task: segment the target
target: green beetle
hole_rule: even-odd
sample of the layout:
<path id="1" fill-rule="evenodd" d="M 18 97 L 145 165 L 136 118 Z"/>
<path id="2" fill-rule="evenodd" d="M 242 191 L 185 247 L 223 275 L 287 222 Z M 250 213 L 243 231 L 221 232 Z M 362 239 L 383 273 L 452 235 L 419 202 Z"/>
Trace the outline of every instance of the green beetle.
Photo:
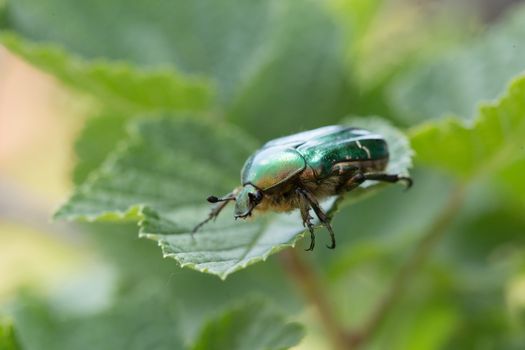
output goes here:
<path id="1" fill-rule="evenodd" d="M 196 232 L 202 225 L 218 216 L 222 209 L 231 201 L 235 201 L 235 218 L 245 218 L 252 215 L 253 210 L 287 212 L 296 209 L 300 209 L 303 225 L 309 229 L 311 240 L 308 250 L 313 250 L 315 245 L 315 236 L 310 209 L 313 209 L 319 220 L 329 231 L 332 243 L 326 247 L 332 249 L 336 247 L 335 236 L 331 227 L 329 218 L 320 206 L 318 202 L 326 197 L 340 195 L 354 189 L 367 180 L 383 181 L 393 183 L 404 180 L 408 189 L 412 184 L 411 178 L 397 175 L 384 173 L 389 157 L 388 146 L 384 138 L 364 129 L 335 125 L 302 132 L 270 141 L 248 158 L 241 171 L 241 181 L 242 185 L 223 197 L 210 196 L 207 200 L 211 203 L 219 203 L 211 211 L 207 219 L 197 225 L 192 232 Z"/>

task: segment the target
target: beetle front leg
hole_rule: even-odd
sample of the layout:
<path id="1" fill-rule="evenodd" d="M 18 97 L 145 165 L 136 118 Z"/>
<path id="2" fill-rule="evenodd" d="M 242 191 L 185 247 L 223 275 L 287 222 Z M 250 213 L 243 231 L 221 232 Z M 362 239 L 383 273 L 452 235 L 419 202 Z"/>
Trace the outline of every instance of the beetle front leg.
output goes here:
<path id="1" fill-rule="evenodd" d="M 214 220 L 227 205 L 230 201 L 235 200 L 235 191 L 221 198 L 216 198 L 218 197 L 212 196 L 208 197 L 208 201 L 211 203 L 215 203 L 220 202 L 216 206 L 212 208 L 207 218 L 198 224 L 194 227 L 191 233 L 194 234 L 198 230 L 205 224 L 211 220 Z"/>
<path id="2" fill-rule="evenodd" d="M 336 245 L 335 235 L 331 226 L 329 217 L 323 210 L 320 206 L 316 198 L 308 191 L 304 189 L 300 188 L 297 191 L 305 198 L 309 205 L 314 211 L 322 224 L 326 227 L 329 232 L 331 240 L 331 244 L 326 247 L 330 249 L 335 249 Z"/>

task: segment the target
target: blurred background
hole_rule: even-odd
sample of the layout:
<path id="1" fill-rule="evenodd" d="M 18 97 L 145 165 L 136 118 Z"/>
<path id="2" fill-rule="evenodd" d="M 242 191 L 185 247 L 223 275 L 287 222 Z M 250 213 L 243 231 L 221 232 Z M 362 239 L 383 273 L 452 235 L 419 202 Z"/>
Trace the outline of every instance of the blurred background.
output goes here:
<path id="1" fill-rule="evenodd" d="M 132 332 L 146 325 L 157 325 L 134 348 L 168 349 L 171 341 L 153 342 L 156 333 L 169 333 L 170 316 L 116 305 L 123 294 L 135 305 L 146 305 L 151 310 L 167 310 L 163 301 L 176 295 L 182 314 L 193 321 L 185 324 L 182 338 L 191 339 L 207 316 L 231 300 L 255 292 L 269 298 L 306 327 L 307 335 L 295 349 L 323 349 L 331 346 L 314 311 L 301 297 L 292 281 L 279 268 L 277 259 L 248 268 L 223 283 L 215 277 L 180 269 L 175 262 L 163 260 L 154 242 L 138 239 L 135 225 L 99 224 L 75 224 L 51 221 L 52 214 L 74 189 L 75 143 L 87 120 L 118 108 L 106 108 L 104 98 L 111 95 L 73 83 L 75 71 L 56 72 L 35 46 L 26 48 L 12 40 L 11 32 L 34 43 L 53 43 L 86 60 L 102 58 L 144 67 L 165 66 L 171 59 L 201 76 L 217 76 L 218 99 L 232 107 L 216 107 L 205 112 L 242 127 L 262 141 L 302 129 L 334 123 L 346 115 L 379 115 L 406 129 L 449 113 L 473 119 L 478 103 L 501 96 L 511 79 L 525 69 L 525 1 L 507 0 L 427 0 L 315 1 L 327 15 L 318 19 L 308 11 L 291 14 L 290 23 L 305 15 L 304 24 L 290 26 L 296 36 L 275 45 L 285 47 L 250 85 L 230 73 L 238 70 L 247 75 L 254 69 L 245 62 L 219 62 L 227 73 L 217 73 L 205 58 L 193 68 L 177 47 L 172 55 L 161 50 L 165 41 L 150 23 L 158 20 L 156 10 L 141 14 L 137 0 L 118 18 L 119 3 L 108 1 L 108 13 L 97 23 L 96 13 L 105 13 L 104 2 L 76 6 L 59 1 L 12 1 L 0 2 L 0 24 L 9 45 L 0 46 L 0 310 L 15 322 L 24 349 L 83 349 L 88 344 L 104 343 L 106 328 L 114 327 L 113 332 Z M 525 294 L 523 198 L 514 198 L 480 180 L 469 189 L 467 202 L 448 233 L 368 347 L 379 349 L 525 349 L 524 316 Z M 349 327 L 358 325 L 381 295 L 401 261 L 446 200 L 446 194 L 455 182 L 448 174 L 416 164 L 414 175 L 417 184 L 403 208 L 395 208 L 400 196 L 396 187 L 344 210 L 336 219 L 336 227 L 354 227 L 351 237 L 341 238 L 337 256 L 320 248 L 307 258 L 319 273 L 341 322 Z M 129 40 L 133 43 L 97 44 L 104 36 L 87 32 L 88 24 L 77 23 L 83 12 L 95 32 L 112 21 L 129 21 L 126 34 L 108 33 L 108 40 Z M 297 69 L 303 80 L 282 81 L 285 71 Z M 382 213 L 384 220 L 370 223 L 369 212 Z M 97 348 L 132 348 L 118 341 Z M 301 42 L 303 33 L 320 36 L 305 44 Z M 275 86 L 297 90 L 297 94 L 285 95 Z M 239 36 L 239 45 L 245 45 L 245 38 L 233 30 L 231 37 Z M 334 28 L 338 30 L 338 43 L 331 42 Z M 268 112 L 270 123 L 259 123 Z M 318 102 L 310 105 L 301 102 L 310 98 Z M 285 26 L 289 23 L 270 23 L 265 26 Z M 325 53 L 312 56 L 303 50 Z M 235 38 L 227 42 L 235 51 Z M 204 291 L 216 290 L 212 298 Z M 318 96 L 322 90 L 331 97 Z M 293 55 L 292 63 L 283 59 Z M 106 311 L 115 307 L 117 314 Z"/>

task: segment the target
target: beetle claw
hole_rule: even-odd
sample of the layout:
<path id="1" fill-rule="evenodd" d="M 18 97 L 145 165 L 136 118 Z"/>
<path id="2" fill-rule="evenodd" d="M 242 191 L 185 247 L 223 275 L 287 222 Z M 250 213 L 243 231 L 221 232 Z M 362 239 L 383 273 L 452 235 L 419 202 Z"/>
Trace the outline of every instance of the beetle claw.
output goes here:
<path id="1" fill-rule="evenodd" d="M 413 181 L 412 178 L 408 177 L 399 177 L 399 181 L 403 181 L 405 184 L 405 191 L 409 190 L 412 186 L 413 185 Z"/>
<path id="2" fill-rule="evenodd" d="M 315 234 L 313 228 L 313 227 L 308 221 L 308 226 L 310 234 L 311 242 L 310 240 L 310 245 L 308 249 L 305 249 L 305 251 L 313 251 L 313 250 L 315 246 Z"/>

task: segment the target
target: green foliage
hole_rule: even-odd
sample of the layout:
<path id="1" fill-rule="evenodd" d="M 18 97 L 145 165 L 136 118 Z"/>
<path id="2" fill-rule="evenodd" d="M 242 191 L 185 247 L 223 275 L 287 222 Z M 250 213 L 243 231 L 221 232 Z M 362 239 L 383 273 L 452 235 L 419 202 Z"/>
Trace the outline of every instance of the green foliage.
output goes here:
<path id="1" fill-rule="evenodd" d="M 295 131 L 295 118 L 301 118 L 303 128 L 318 126 L 318 116 L 323 115 L 325 123 L 334 122 L 349 110 L 350 85 L 344 65 L 342 34 L 327 10 L 314 0 L 302 1 L 243 1 L 223 0 L 154 2 L 139 0 L 129 1 L 115 0 L 110 3 L 99 0 L 81 8 L 64 0 L 26 1 L 9 2 L 6 11 L 8 28 L 23 35 L 25 40 L 9 36 L 2 38 L 6 45 L 30 61 L 55 75 L 71 85 L 89 93 L 100 103 L 129 112 L 156 110 L 202 109 L 210 100 L 211 83 L 214 87 L 215 96 L 209 109 L 225 115 L 231 120 L 266 138 L 277 133 Z M 46 42 L 53 42 L 61 48 L 47 46 Z M 115 18 L 119 18 L 117 28 L 114 23 Z"/>
<path id="2" fill-rule="evenodd" d="M 270 309 L 269 305 L 261 302 L 250 302 L 228 308 L 208 321 L 194 339 L 184 339 L 184 331 L 188 323 L 193 321 L 184 318 L 177 303 L 173 303 L 171 296 L 166 293 L 153 292 L 150 286 L 121 296 L 110 309 L 95 314 L 79 315 L 69 315 L 58 312 L 37 300 L 26 297 L 17 310 L 17 323 L 22 327 L 21 337 L 23 344 L 29 349 L 99 349 L 103 350 L 126 349 L 193 349 L 197 350 L 230 349 L 244 350 L 261 349 L 276 350 L 291 347 L 298 343 L 303 334 L 302 327 L 295 323 L 287 323 L 281 314 Z M 16 347 L 7 347 L 6 350 L 16 350 Z M 220 347 L 229 343 L 230 347 Z"/>
<path id="3" fill-rule="evenodd" d="M 75 148 L 77 158 L 77 162 L 74 171 L 73 178 L 75 183 L 79 184 L 85 181 L 88 175 L 102 164 L 106 157 L 118 144 L 125 136 L 125 125 L 127 118 L 119 115 L 112 114 L 92 118 L 88 120 L 81 134 L 76 141 Z"/>
<path id="4" fill-rule="evenodd" d="M 166 349 L 182 349 L 183 345 L 176 305 L 170 303 L 160 295 L 145 290 L 134 295 L 122 296 L 107 310 L 90 315 L 69 315 L 56 311 L 50 306 L 40 301 L 27 297 L 19 303 L 18 309 L 15 313 L 16 322 L 20 329 L 20 335 L 22 343 L 28 349 L 112 349 L 145 349 L 149 348 Z"/>
<path id="5" fill-rule="evenodd" d="M 64 51 L 55 46 L 28 42 L 14 35 L 5 33 L 0 36 L 0 41 L 11 50 L 20 55 L 36 66 L 54 75 L 79 90 L 86 93 L 95 98 L 98 103 L 109 109 L 127 113 L 164 110 L 196 110 L 205 108 L 211 101 L 211 90 L 205 80 L 198 78 L 193 78 L 186 77 L 172 69 L 160 68 L 139 69 L 125 62 L 112 62 L 100 59 L 91 61 L 86 60 Z"/>
<path id="6" fill-rule="evenodd" d="M 481 38 L 470 44 L 439 56 L 429 63 L 415 68 L 410 72 L 402 76 L 389 87 L 389 93 L 398 115 L 402 119 L 412 123 L 416 121 L 431 118 L 436 118 L 449 113 L 455 114 L 469 120 L 476 116 L 479 103 L 497 98 L 509 83 L 511 79 L 525 69 L 525 63 L 521 58 L 525 53 L 525 46 L 522 41 L 525 34 L 525 7 L 516 5 L 516 9 L 497 25 L 489 29 Z"/>
<path id="7" fill-rule="evenodd" d="M 411 139 L 419 162 L 440 169 L 449 171 L 465 180 L 477 176 L 494 174 L 499 170 L 524 159 L 523 137 L 525 132 L 525 78 L 520 76 L 511 84 L 507 94 L 496 103 L 481 107 L 478 118 L 474 120 L 473 125 L 467 125 L 460 119 L 451 117 L 428 123 L 417 128 L 413 131 Z M 436 145 L 441 145 L 437 150 Z"/>
<path id="8" fill-rule="evenodd" d="M 306 306 L 291 284 L 296 278 L 308 300 L 323 304 L 316 292 L 330 298 L 336 315 L 330 324 L 359 331 L 376 311 L 399 271 L 411 273 L 378 326 L 363 345 L 375 349 L 426 349 L 461 348 L 520 349 L 524 347 L 524 201 L 525 77 L 517 75 L 525 68 L 521 54 L 525 13 L 521 7 L 488 27 L 486 32 L 450 51 L 445 48 L 473 30 L 455 1 L 445 1 L 446 19 L 433 17 L 418 3 L 416 29 L 405 35 L 396 28 L 412 23 L 414 2 L 388 7 L 382 0 L 283 0 L 109 1 L 23 0 L 0 2 L 0 40 L 9 50 L 89 97 L 95 106 L 75 146 L 77 161 L 73 176 L 76 187 L 69 201 L 57 212 L 56 218 L 90 222 L 82 227 L 104 265 L 114 274 L 102 308 L 77 313 L 69 311 L 67 300 L 22 296 L 8 308 L 24 349 L 286 349 L 300 342 L 303 327 L 292 321 Z M 239 185 L 239 173 L 245 159 L 265 140 L 307 129 L 339 122 L 371 129 L 385 136 L 392 153 L 387 172 L 408 174 L 414 149 L 414 187 L 404 194 L 399 187 L 368 183 L 344 197 L 322 203 L 332 216 L 339 247 L 333 251 L 320 247 L 308 255 L 296 248 L 314 277 L 282 268 L 287 265 L 271 255 L 296 245 L 304 233 L 297 212 L 289 215 L 264 214 L 247 221 L 234 222 L 231 207 L 192 236 L 189 231 L 209 214 L 206 196 L 226 194 Z M 340 119 L 345 115 L 368 114 L 397 119 L 410 127 L 410 142 L 401 131 L 379 117 Z M 302 312 L 309 326 L 307 347 L 329 348 L 316 332 L 317 324 Z M 76 305 L 101 288 L 81 272 L 90 287 L 72 294 Z M 93 221 L 138 222 L 140 236 L 154 240 L 168 259 L 163 259 L 152 241 L 137 239 L 135 225 L 98 224 Z M 404 265 L 422 246 L 421 241 L 430 246 L 416 267 Z M 319 229 L 318 241 L 328 240 L 325 232 Z M 0 326 L 0 346 L 6 330 Z"/>
<path id="9" fill-rule="evenodd" d="M 94 220 L 117 219 L 132 219 L 139 220 L 141 235 L 159 242 L 165 257 L 173 257 L 183 266 L 218 275 L 222 278 L 257 261 L 264 260 L 269 256 L 287 247 L 293 246 L 304 230 L 298 213 L 291 215 L 265 215 L 253 221 L 234 222 L 231 208 L 222 213 L 216 221 L 205 226 L 197 234 L 191 235 L 192 228 L 205 218 L 210 209 L 204 198 L 212 194 L 229 192 L 239 185 L 239 173 L 245 160 L 257 147 L 250 137 L 232 127 L 219 126 L 215 123 L 194 120 L 186 117 L 143 120 L 133 125 L 132 131 L 125 145 L 108 159 L 96 173 L 92 174 L 73 196 L 56 214 L 56 218 Z M 399 131 L 379 120 L 355 121 L 385 135 L 395 151 L 388 170 L 397 173 L 407 174 L 411 163 L 411 152 L 407 140 Z"/>
<path id="10" fill-rule="evenodd" d="M 17 339 L 13 326 L 10 321 L 4 320 L 0 320 L 0 350 L 22 350 Z"/>
<path id="11" fill-rule="evenodd" d="M 302 337 L 302 328 L 300 325 L 291 323 L 286 324 L 281 317 L 262 303 L 256 302 L 230 310 L 218 318 L 209 322 L 203 329 L 199 339 L 193 348 L 195 350 L 213 350 L 230 349 L 234 350 L 249 349 L 258 350 L 285 349 L 297 344 Z"/>

